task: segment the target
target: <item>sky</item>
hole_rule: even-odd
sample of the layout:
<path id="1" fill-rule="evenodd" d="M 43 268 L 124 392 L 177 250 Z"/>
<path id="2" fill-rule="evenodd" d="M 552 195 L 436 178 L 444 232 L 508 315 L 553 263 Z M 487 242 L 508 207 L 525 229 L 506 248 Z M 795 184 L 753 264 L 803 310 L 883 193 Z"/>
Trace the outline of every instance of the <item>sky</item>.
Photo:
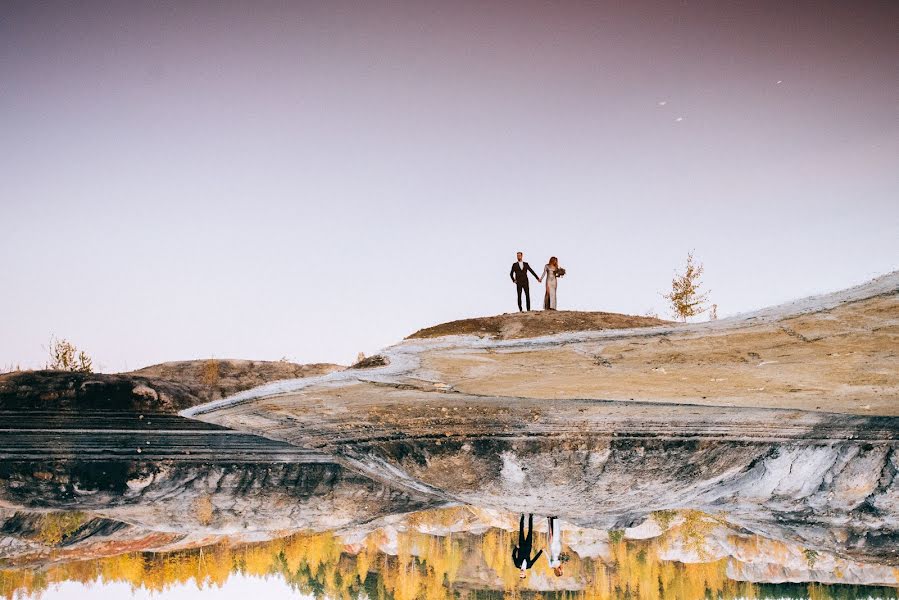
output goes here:
<path id="1" fill-rule="evenodd" d="M 6 0 L 0 7 L 0 370 L 44 365 L 51 336 L 67 338 L 92 355 L 99 370 L 114 372 L 172 360 L 213 357 L 351 363 L 360 351 L 370 355 L 422 327 L 456 319 L 518 310 L 508 271 L 518 249 L 539 273 L 551 254 L 568 270 L 558 287 L 559 309 L 667 314 L 662 296 L 691 249 L 705 268 L 704 284 L 721 317 L 856 284 L 899 268 L 899 2 L 417 2 L 405 3 L 309 2 L 35 3 Z M 543 304 L 540 285 L 533 282 L 534 306 Z"/>

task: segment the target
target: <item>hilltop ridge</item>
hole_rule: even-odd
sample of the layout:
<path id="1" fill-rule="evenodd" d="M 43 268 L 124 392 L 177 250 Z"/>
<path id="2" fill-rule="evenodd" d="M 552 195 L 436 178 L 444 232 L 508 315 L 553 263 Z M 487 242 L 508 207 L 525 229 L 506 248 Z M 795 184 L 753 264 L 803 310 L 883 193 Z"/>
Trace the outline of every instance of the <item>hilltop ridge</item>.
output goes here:
<path id="1" fill-rule="evenodd" d="M 425 339 L 453 335 L 473 335 L 503 340 L 536 337 L 574 331 L 591 331 L 613 329 L 626 329 L 670 324 L 671 322 L 654 317 L 595 311 L 553 311 L 539 310 L 457 320 L 421 329 L 410 335 L 405 339 Z"/>

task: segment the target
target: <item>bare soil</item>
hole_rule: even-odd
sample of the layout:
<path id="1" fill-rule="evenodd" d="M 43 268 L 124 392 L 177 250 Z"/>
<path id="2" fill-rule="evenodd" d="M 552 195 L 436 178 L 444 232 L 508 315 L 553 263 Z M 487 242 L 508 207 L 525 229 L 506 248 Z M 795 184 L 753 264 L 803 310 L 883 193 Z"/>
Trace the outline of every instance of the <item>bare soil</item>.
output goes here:
<path id="1" fill-rule="evenodd" d="M 516 313 L 507 313 L 495 316 L 458 320 L 422 329 L 410 335 L 405 339 L 418 339 L 433 338 L 452 335 L 473 335 L 503 340 L 536 337 L 576 331 L 595 331 L 609 329 L 625 329 L 656 326 L 671 323 L 657 318 L 604 312 L 566 311 L 555 311 L 545 310 Z"/>

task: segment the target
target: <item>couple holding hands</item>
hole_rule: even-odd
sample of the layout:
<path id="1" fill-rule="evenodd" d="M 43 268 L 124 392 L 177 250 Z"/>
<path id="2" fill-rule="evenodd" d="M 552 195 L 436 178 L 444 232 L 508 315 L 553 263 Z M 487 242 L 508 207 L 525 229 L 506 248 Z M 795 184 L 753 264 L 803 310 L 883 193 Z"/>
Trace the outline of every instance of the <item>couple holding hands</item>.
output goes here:
<path id="1" fill-rule="evenodd" d="M 533 514 L 528 515 L 528 530 L 526 535 L 524 526 L 525 520 L 524 514 L 520 515 L 518 542 L 512 550 L 512 560 L 516 568 L 520 569 L 520 578 L 525 579 L 527 570 L 531 568 L 543 553 L 542 548 L 532 558 L 533 544 Z M 550 567 L 558 578 L 563 574 L 563 562 L 568 561 L 568 555 L 562 552 L 561 525 L 557 517 L 549 516 L 548 521 L 547 542 L 548 552 L 547 559 Z"/>
<path id="2" fill-rule="evenodd" d="M 511 266 L 510 277 L 516 285 L 519 311 L 523 311 L 521 298 L 523 290 L 526 301 L 526 310 L 531 311 L 530 303 L 528 271 L 540 282 L 546 277 L 546 289 L 544 297 L 544 310 L 556 310 L 556 300 L 557 280 L 565 274 L 565 269 L 559 267 L 557 257 L 551 257 L 545 266 L 542 275 L 538 276 L 531 268 L 527 262 L 523 261 L 523 252 L 517 252 L 517 261 Z"/>

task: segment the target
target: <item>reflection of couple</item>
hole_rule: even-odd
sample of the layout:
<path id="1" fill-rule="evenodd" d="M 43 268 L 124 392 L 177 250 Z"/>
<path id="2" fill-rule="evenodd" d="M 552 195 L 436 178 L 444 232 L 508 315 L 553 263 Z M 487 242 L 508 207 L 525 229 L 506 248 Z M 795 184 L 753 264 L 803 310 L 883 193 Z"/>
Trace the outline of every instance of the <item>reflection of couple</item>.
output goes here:
<path id="1" fill-rule="evenodd" d="M 557 278 L 565 275 L 565 270 L 560 268 L 556 257 L 551 257 L 542 274 L 538 276 L 531 268 L 527 262 L 523 261 L 523 253 L 518 251 L 516 260 L 510 271 L 511 280 L 516 284 L 519 310 L 523 312 L 521 297 L 524 291 L 527 311 L 530 311 L 530 304 L 528 271 L 540 282 L 546 277 L 546 289 L 544 299 L 544 309 L 551 310 L 556 310 L 556 298 Z"/>
<path id="2" fill-rule="evenodd" d="M 512 557 L 514 565 L 520 569 L 520 578 L 525 578 L 527 569 L 532 568 L 544 550 L 539 550 L 532 558 L 530 557 L 533 547 L 533 514 L 529 514 L 527 536 L 524 532 L 524 513 L 520 518 L 518 545 L 513 548 Z M 549 564 L 556 576 L 562 576 L 562 552 L 560 523 L 556 517 L 548 517 L 548 543 L 549 553 L 547 557 Z"/>

